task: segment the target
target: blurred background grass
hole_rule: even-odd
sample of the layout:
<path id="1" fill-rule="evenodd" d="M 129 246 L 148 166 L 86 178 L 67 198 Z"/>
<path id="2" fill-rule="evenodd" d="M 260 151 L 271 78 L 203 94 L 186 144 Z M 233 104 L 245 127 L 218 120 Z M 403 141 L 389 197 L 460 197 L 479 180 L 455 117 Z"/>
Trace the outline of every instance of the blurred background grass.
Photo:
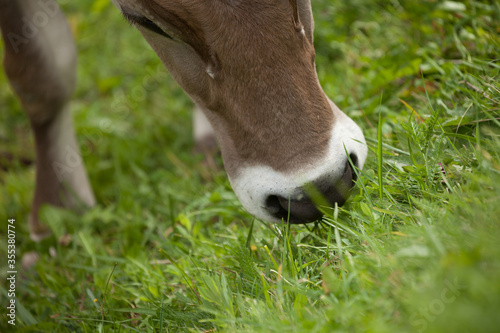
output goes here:
<path id="1" fill-rule="evenodd" d="M 72 27 L 79 47 L 78 87 L 71 105 L 84 158 L 99 205 L 82 216 L 47 206 L 41 213 L 53 230 L 53 236 L 37 245 L 29 241 L 26 223 L 33 190 L 34 169 L 22 161 L 33 161 L 33 144 L 28 122 L 8 86 L 4 73 L 0 73 L 0 152 L 2 156 L 0 178 L 0 219 L 16 218 L 18 256 L 35 249 L 42 255 L 36 267 L 18 280 L 18 328 L 22 331 L 166 331 L 331 332 L 335 331 L 496 332 L 500 326 L 499 200 L 500 196 L 499 99 L 500 7 L 497 1 L 313 1 L 317 66 L 321 84 L 334 102 L 364 128 L 371 153 L 354 194 L 343 209 L 327 209 L 323 223 L 287 228 L 254 221 L 242 208 L 232 192 L 224 173 L 208 173 L 201 164 L 201 157 L 192 153 L 191 103 L 169 75 L 137 31 L 129 27 L 107 0 L 85 2 L 61 1 Z M 6 256 L 6 227 L 1 229 L 0 256 Z M 56 247 L 57 256 L 49 255 L 50 246 Z M 0 304 L 7 304 L 3 286 Z M 378 145 L 378 130 L 383 144 Z"/>

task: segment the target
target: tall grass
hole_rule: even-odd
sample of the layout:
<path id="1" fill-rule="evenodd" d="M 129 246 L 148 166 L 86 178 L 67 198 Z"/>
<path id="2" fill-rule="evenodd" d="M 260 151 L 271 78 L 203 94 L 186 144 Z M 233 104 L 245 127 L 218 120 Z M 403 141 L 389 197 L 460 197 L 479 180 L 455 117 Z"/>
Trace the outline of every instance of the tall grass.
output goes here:
<path id="1" fill-rule="evenodd" d="M 303 226 L 271 225 L 253 218 L 244 212 L 231 190 L 224 173 L 209 173 L 200 165 L 201 157 L 191 154 L 190 104 L 136 31 L 127 26 L 112 7 L 94 0 L 90 16 L 86 4 L 69 3 L 65 6 L 80 46 L 79 85 L 72 107 L 76 120 L 82 151 L 100 205 L 83 215 L 46 206 L 41 213 L 54 235 L 38 244 L 28 241 L 26 222 L 33 188 L 34 170 L 17 161 L 33 158 L 31 139 L 25 139 L 29 126 L 8 88 L 0 89 L 0 149 L 17 157 L 1 162 L 0 219 L 17 218 L 19 255 L 35 249 L 41 256 L 35 268 L 18 281 L 18 327 L 19 331 L 135 332 L 235 331 L 250 332 L 496 332 L 500 326 L 500 226 L 500 62 L 500 5 L 490 1 L 315 1 L 317 68 L 326 93 L 365 130 L 370 153 L 366 167 L 358 171 L 358 184 L 345 207 L 321 207 L 326 213 L 322 222 Z M 5 257 L 6 237 L 0 237 L 0 255 Z M 0 286 L 1 304 L 5 304 L 5 288 Z M 0 330 L 9 329 L 2 317 Z M 51 257 L 49 247 L 55 247 L 57 255 Z"/>

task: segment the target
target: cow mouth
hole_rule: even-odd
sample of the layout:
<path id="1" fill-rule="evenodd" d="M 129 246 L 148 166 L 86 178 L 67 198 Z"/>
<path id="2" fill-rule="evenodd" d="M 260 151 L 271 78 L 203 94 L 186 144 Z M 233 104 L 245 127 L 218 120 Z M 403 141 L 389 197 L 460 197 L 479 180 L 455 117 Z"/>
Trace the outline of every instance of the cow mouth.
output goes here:
<path id="1" fill-rule="evenodd" d="M 346 163 L 342 177 L 334 184 L 330 182 L 324 182 L 320 185 L 310 184 L 301 188 L 300 187 L 293 197 L 286 198 L 279 195 L 269 195 L 265 202 L 267 211 L 274 217 L 280 220 L 293 224 L 303 224 L 313 222 L 318 220 L 324 215 L 317 207 L 318 201 L 332 206 L 336 205 L 340 206 L 344 205 L 357 179 L 357 175 L 348 159 Z M 350 159 L 355 167 L 357 164 L 357 156 L 351 153 Z M 311 192 L 311 185 L 313 188 Z"/>

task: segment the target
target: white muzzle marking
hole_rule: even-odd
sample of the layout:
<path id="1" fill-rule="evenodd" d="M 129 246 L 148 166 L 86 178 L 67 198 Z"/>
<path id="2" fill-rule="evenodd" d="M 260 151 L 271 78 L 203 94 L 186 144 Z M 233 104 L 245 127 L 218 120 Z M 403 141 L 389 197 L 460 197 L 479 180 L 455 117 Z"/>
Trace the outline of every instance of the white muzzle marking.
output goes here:
<path id="1" fill-rule="evenodd" d="M 312 183 L 316 180 L 326 177 L 333 182 L 337 182 L 343 175 L 349 154 L 357 155 L 357 167 L 361 169 L 366 161 L 368 151 L 362 131 L 355 122 L 340 111 L 336 115 L 336 121 L 332 130 L 328 151 L 322 160 L 312 161 L 308 165 L 291 173 L 285 173 L 279 172 L 267 166 L 252 166 L 241 169 L 237 177 L 229 179 L 235 193 L 242 204 L 249 213 L 257 217 L 270 222 L 280 223 L 284 221 L 274 216 L 266 205 L 267 198 L 272 195 L 276 195 L 287 198 L 302 194 L 301 187 L 308 183 Z M 335 109 L 335 105 L 330 102 Z"/>

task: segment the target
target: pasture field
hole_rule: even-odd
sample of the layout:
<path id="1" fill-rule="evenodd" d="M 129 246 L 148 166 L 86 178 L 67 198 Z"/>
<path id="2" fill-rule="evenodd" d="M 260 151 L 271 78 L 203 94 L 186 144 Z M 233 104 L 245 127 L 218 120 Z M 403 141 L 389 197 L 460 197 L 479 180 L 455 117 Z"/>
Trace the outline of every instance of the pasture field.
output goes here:
<path id="1" fill-rule="evenodd" d="M 315 39 L 319 77 L 327 94 L 364 129 L 371 153 L 348 203 L 342 208 L 326 208 L 323 222 L 301 226 L 271 225 L 254 219 L 241 208 L 223 171 L 210 171 L 201 164 L 202 156 L 192 153 L 191 104 L 135 29 L 128 26 L 108 0 L 70 1 L 62 1 L 77 40 L 79 52 L 78 87 L 71 105 L 84 159 L 99 205 L 83 215 L 46 206 L 40 213 L 54 233 L 41 243 L 30 242 L 26 223 L 34 186 L 33 143 L 27 120 L 10 90 L 4 72 L 0 73 L 0 332 L 45 332 L 499 332 L 500 324 L 500 7 L 499 1 L 426 1 L 312 0 L 316 23 Z M 23 254 L 36 250 L 41 256 L 33 270 L 18 273 L 16 327 L 7 324 L 7 219 L 16 219 L 16 248 L 18 269 Z"/>

